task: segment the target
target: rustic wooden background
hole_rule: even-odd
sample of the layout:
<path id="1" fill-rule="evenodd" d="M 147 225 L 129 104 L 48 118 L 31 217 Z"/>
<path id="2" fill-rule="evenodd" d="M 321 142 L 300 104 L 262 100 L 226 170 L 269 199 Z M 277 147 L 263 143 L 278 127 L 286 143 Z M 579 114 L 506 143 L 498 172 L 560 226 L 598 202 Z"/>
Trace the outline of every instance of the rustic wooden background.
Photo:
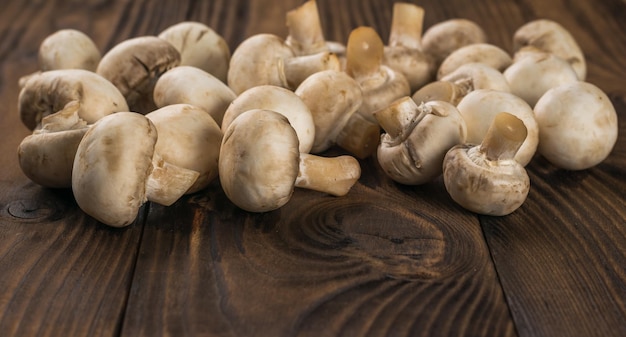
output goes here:
<path id="1" fill-rule="evenodd" d="M 213 1 L 99 0 L 2 0 L 0 7 L 0 299 L 0 336 L 577 336 L 626 336 L 626 3 L 622 0 L 551 0 L 417 1 L 426 10 L 425 28 L 448 18 L 461 17 L 476 21 L 487 31 L 490 42 L 510 51 L 514 29 L 535 18 L 555 19 L 571 31 L 587 56 L 588 80 L 607 92 L 619 113 L 620 137 L 610 157 L 597 167 L 579 172 L 557 170 L 539 156 L 528 166 L 533 187 L 525 204 L 512 215 L 497 218 L 477 216 L 456 206 L 445 192 L 441 179 L 420 187 L 404 187 L 385 177 L 373 159 L 362 160 L 363 176 L 347 197 L 336 198 L 309 191 L 297 191 L 286 207 L 264 214 L 245 213 L 228 201 L 216 182 L 206 191 L 184 198 L 169 208 L 147 204 L 134 224 L 124 229 L 110 229 L 87 216 L 76 206 L 70 191 L 45 189 L 31 182 L 20 172 L 15 149 L 28 132 L 19 120 L 16 107 L 19 77 L 36 70 L 38 44 L 48 35 L 61 28 L 77 28 L 90 35 L 103 52 L 129 37 L 154 34 L 181 20 L 197 20 L 210 26 L 227 40 L 232 50 L 245 38 L 260 31 L 285 36 L 284 14 L 302 1 L 220 0 Z M 350 30 L 361 25 L 374 26 L 385 40 L 390 26 L 392 0 L 317 0 L 326 38 L 345 42 Z"/>

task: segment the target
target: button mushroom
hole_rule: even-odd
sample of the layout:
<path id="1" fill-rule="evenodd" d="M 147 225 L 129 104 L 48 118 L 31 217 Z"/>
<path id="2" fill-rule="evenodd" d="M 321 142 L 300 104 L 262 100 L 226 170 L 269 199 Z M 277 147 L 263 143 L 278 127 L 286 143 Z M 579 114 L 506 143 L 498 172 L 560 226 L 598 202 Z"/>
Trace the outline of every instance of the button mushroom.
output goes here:
<path id="1" fill-rule="evenodd" d="M 110 82 L 93 72 L 81 69 L 63 69 L 43 72 L 31 76 L 24 84 L 18 98 L 18 110 L 23 124 L 31 130 L 37 129 L 42 118 L 61 110 L 70 102 L 75 101 L 79 103 L 78 116 L 88 124 L 92 124 L 102 117 L 118 111 L 128 111 L 128 106 L 126 100 L 119 90 Z"/>
<path id="2" fill-rule="evenodd" d="M 616 143 L 618 134 L 618 123 L 616 111 L 608 96 L 598 87 L 588 82 L 579 81 L 558 86 L 549 90 L 542 96 L 534 107 L 534 111 L 539 128 L 539 141 L 538 152 L 554 165 L 560 168 L 571 170 L 582 170 L 595 166 L 607 158 Z"/>
<path id="3" fill-rule="evenodd" d="M 329 50 L 324 37 L 318 11 L 316 0 L 308 0 L 298 7 L 294 9 L 290 10 L 286 13 L 286 23 L 288 30 L 288 35 L 284 42 L 294 51 L 294 54 L 299 56 L 306 55 L 310 55 L 323 52 L 328 52 Z"/>
<path id="4" fill-rule="evenodd" d="M 167 28 L 160 33 L 158 37 L 168 42 L 177 49 L 180 54 L 180 65 L 197 67 L 213 75 L 224 83 L 226 83 L 229 63 L 231 53 L 228 45 L 222 36 L 218 34 L 212 29 L 203 23 L 191 21 L 182 21 Z"/>
<path id="5" fill-rule="evenodd" d="M 211 115 L 218 125 L 221 125 L 224 114 L 229 105 L 236 97 L 235 93 L 224 83 L 214 76 L 199 68 L 191 66 L 178 66 L 164 73 L 157 81 L 154 88 L 154 100 L 156 107 L 161 108 L 168 105 L 187 103 L 203 109 Z"/>
<path id="6" fill-rule="evenodd" d="M 261 85 L 249 89 L 240 94 L 231 104 L 227 109 L 224 115 L 221 128 L 224 133 L 231 123 L 240 115 L 248 110 L 255 109 L 263 109 L 275 111 L 287 117 L 291 125 L 295 130 L 299 140 L 299 148 L 300 152 L 307 153 L 311 151 L 315 138 L 315 124 L 309 107 L 303 102 L 301 98 L 292 91 L 281 87 L 270 85 Z"/>
<path id="7" fill-rule="evenodd" d="M 451 52 L 442 62 L 437 71 L 437 79 L 441 79 L 445 76 L 464 64 L 478 62 L 489 66 L 501 72 L 505 70 L 513 61 L 511 55 L 500 47 L 487 43 L 474 43 L 459 48 Z"/>
<path id="8" fill-rule="evenodd" d="M 476 23 L 470 20 L 461 18 L 454 18 L 443 21 L 437 23 L 428 28 L 424 33 L 422 37 L 422 42 L 423 50 L 434 58 L 436 66 L 439 67 L 443 60 L 454 51 L 464 46 L 476 43 L 487 43 L 487 36 L 483 29 Z"/>
<path id="9" fill-rule="evenodd" d="M 537 122 L 534 116 L 533 110 L 526 101 L 511 93 L 488 89 L 481 89 L 472 91 L 468 94 L 458 103 L 457 108 L 465 120 L 467 128 L 467 143 L 479 144 L 485 136 L 496 115 L 501 112 L 506 112 L 512 114 L 522 120 L 527 130 L 525 133 L 527 135 L 520 149 L 516 153 L 515 158 L 521 165 L 525 166 L 530 162 L 537 150 L 539 139 Z"/>
<path id="10" fill-rule="evenodd" d="M 442 170 L 443 159 L 447 151 L 455 145 L 464 143 L 466 138 L 466 128 L 465 123 L 457 109 L 452 104 L 441 101 L 432 101 L 418 105 L 408 96 L 396 101 L 386 108 L 376 112 L 375 116 L 386 133 L 381 136 L 381 140 L 377 153 L 378 162 L 388 176 L 397 182 L 408 185 L 417 185 L 427 183 L 441 174 Z"/>
<path id="11" fill-rule="evenodd" d="M 351 156 L 323 157 L 302 153 L 298 149 L 298 136 L 285 116 L 271 110 L 253 109 L 242 114 L 231 123 L 224 134 L 219 157 L 219 179 L 226 196 L 238 207 L 251 212 L 265 212 L 280 208 L 290 200 L 295 187 L 310 189 L 336 196 L 342 196 L 348 193 L 360 176 L 361 171 L 358 161 Z"/>
<path id="12" fill-rule="evenodd" d="M 484 139 L 480 145 L 465 144 L 456 146 L 449 150 L 444 158 L 443 169 L 444 184 L 447 191 L 453 200 L 466 209 L 479 214 L 498 216 L 503 216 L 511 213 L 520 207 L 526 199 L 530 188 L 530 180 L 525 168 L 514 159 L 516 153 L 526 138 L 526 129 L 524 123 L 514 115 L 504 112 L 496 115 L 491 126 Z"/>
<path id="13" fill-rule="evenodd" d="M 61 29 L 46 37 L 40 45 L 38 53 L 38 63 L 41 71 L 45 71 L 61 69 L 82 69 L 91 71 L 95 71 L 101 59 L 101 54 L 97 46 L 89 36 L 79 30 L 73 29 Z"/>
<path id="14" fill-rule="evenodd" d="M 122 41 L 103 55 L 96 72 L 114 84 L 125 97 L 131 111 L 145 114 L 157 108 L 153 101 L 153 89 L 158 78 L 168 70 L 179 65 L 181 58 L 180 54 L 176 48 L 168 42 L 155 36 L 141 36 Z"/>
<path id="15" fill-rule="evenodd" d="M 199 176 L 193 184 L 185 193 L 190 194 L 205 188 L 217 177 L 219 149 L 222 138 L 222 133 L 220 128 L 214 120 L 204 110 L 189 104 L 174 104 L 160 108 L 145 115 L 155 126 L 158 134 L 158 138 L 155 147 L 155 152 L 165 161 L 173 165 L 198 172 Z"/>
<path id="16" fill-rule="evenodd" d="M 115 227 L 124 227 L 133 222 L 137 216 L 139 208 L 148 200 L 167 206 L 172 204 L 182 196 L 198 178 L 199 172 L 178 167 L 167 162 L 154 153 L 155 145 L 157 141 L 157 130 L 153 123 L 143 115 L 132 112 L 119 112 L 104 117 L 93 124 L 85 134 L 78 146 L 72 169 L 72 190 L 77 203 L 84 212 L 102 223 Z"/>

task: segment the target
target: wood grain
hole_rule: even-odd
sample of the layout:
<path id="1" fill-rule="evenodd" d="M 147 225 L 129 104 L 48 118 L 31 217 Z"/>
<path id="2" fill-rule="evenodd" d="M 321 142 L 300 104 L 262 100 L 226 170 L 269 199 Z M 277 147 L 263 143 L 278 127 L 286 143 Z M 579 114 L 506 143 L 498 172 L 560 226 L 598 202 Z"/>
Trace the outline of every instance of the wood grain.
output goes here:
<path id="1" fill-rule="evenodd" d="M 611 156 L 599 166 L 580 172 L 557 170 L 538 155 L 529 166 L 532 187 L 526 204 L 507 217 L 479 217 L 455 205 L 445 192 L 441 179 L 420 187 L 399 186 L 385 176 L 373 158 L 361 161 L 364 174 L 348 196 L 339 198 L 297 189 L 289 203 L 277 211 L 259 214 L 244 212 L 228 201 L 216 180 L 207 190 L 185 197 L 170 207 L 146 204 L 134 225 L 122 230 L 108 228 L 85 215 L 77 206 L 69 190 L 50 190 L 33 184 L 20 172 L 15 149 L 28 132 L 17 116 L 18 78 L 37 70 L 38 44 L 48 35 L 61 28 L 77 28 L 90 35 L 103 52 L 131 36 L 154 35 L 180 20 L 197 20 L 209 25 L 225 38 L 232 50 L 251 34 L 263 32 L 285 36 L 284 13 L 303 1 L 223 0 L 210 1 L 96 0 L 12 1 L 3 1 L 0 17 L 0 167 L 0 336 L 626 336 L 626 113 L 626 34 L 626 2 L 619 0 L 586 1 L 488 0 L 413 1 L 426 9 L 424 28 L 449 18 L 461 17 L 474 20 L 486 29 L 489 41 L 511 52 L 513 31 L 535 17 L 554 19 L 571 31 L 588 58 L 588 80 L 607 92 L 619 113 L 620 135 Z M 325 36 L 330 40 L 345 42 L 351 30 L 362 25 L 373 26 L 386 42 L 389 32 L 393 0 L 317 0 Z M 326 155 L 340 155 L 341 150 L 332 148 Z"/>

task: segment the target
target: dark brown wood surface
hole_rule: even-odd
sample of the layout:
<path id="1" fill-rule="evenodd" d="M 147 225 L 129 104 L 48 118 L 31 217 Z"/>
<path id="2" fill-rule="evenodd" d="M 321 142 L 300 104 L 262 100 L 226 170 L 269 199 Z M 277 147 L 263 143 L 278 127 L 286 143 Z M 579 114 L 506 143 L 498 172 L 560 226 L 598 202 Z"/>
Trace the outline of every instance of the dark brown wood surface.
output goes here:
<path id="1" fill-rule="evenodd" d="M 373 158 L 361 161 L 363 176 L 347 196 L 338 198 L 298 189 L 289 203 L 279 210 L 261 214 L 244 212 L 230 203 L 216 181 L 209 189 L 184 198 L 169 207 L 146 203 L 135 223 L 124 229 L 111 229 L 81 212 L 69 191 L 46 189 L 28 181 L 17 164 L 16 147 L 29 132 L 21 123 L 17 114 L 18 78 L 37 69 L 37 48 L 46 36 L 61 28 L 77 28 L 88 34 L 103 51 L 130 37 L 155 34 L 182 20 L 198 20 L 212 27 L 228 41 L 232 51 L 245 37 L 262 32 L 285 36 L 284 14 L 302 1 L 221 1 L 88 0 L 84 1 L 3 0 L 0 6 L 0 286 L 0 336 L 562 336 L 626 336 L 626 19 L 626 2 L 620 0 L 580 1 L 554 0 L 419 1 L 426 11 L 425 28 L 448 18 L 461 17 L 476 21 L 487 31 L 490 42 L 510 51 L 512 33 L 525 22 L 539 17 L 558 21 L 573 34 L 588 58 L 588 80 L 607 92 L 617 110 L 620 124 L 618 142 L 608 159 L 592 169 L 575 172 L 556 169 L 538 155 L 528 167 L 533 187 L 524 206 L 505 218 L 477 216 L 455 205 L 446 194 L 441 179 L 420 187 L 399 186 L 386 177 Z M 385 40 L 389 32 L 392 2 L 379 0 L 317 0 L 325 35 L 330 40 L 345 41 L 350 31 L 361 24 L 374 27 Z"/>

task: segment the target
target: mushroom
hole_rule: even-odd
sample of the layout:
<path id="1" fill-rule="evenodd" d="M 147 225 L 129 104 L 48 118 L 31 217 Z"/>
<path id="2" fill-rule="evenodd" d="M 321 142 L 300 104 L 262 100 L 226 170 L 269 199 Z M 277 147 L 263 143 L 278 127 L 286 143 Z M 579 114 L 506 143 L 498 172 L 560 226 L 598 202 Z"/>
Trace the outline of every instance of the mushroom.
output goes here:
<path id="1" fill-rule="evenodd" d="M 72 166 L 78 145 L 89 127 L 86 122 L 78 117 L 79 103 L 74 100 L 65 106 L 62 110 L 42 118 L 41 128 L 37 129 L 30 135 L 24 138 L 18 147 L 17 153 L 20 167 L 25 175 L 34 182 L 40 185 L 51 188 L 67 188 L 71 187 Z"/>
<path id="2" fill-rule="evenodd" d="M 326 70 L 314 74 L 309 77 L 294 91 L 310 109 L 315 127 L 315 135 L 311 153 L 321 153 L 336 144 L 358 157 L 362 157 L 363 151 L 370 153 L 369 148 L 378 146 L 380 128 L 372 123 L 358 124 L 358 119 L 353 118 L 357 109 L 361 106 L 363 98 L 360 86 L 355 80 L 344 72 L 332 70 Z M 365 125 L 364 129 L 358 126 Z"/>
<path id="3" fill-rule="evenodd" d="M 435 100 L 439 100 L 451 103 L 456 106 L 462 98 L 472 91 L 479 89 L 489 89 L 507 92 L 511 91 L 509 85 L 504 76 L 501 72 L 486 64 L 477 62 L 463 64 L 450 73 L 442 77 L 440 80 L 432 82 L 422 87 L 412 95 L 413 100 L 418 103 Z"/>
<path id="4" fill-rule="evenodd" d="M 400 73 L 387 66 L 382 63 L 384 54 L 384 45 L 379 35 L 373 28 L 363 26 L 354 29 L 349 35 L 346 54 L 346 72 L 358 82 L 363 92 L 363 103 L 357 112 L 359 114 L 371 123 L 378 124 L 372 113 L 381 109 L 397 99 L 411 94 L 408 80 Z"/>
<path id="5" fill-rule="evenodd" d="M 513 48 L 515 52 L 526 46 L 532 46 L 549 53 L 553 54 L 569 63 L 576 73 L 579 80 L 583 82 L 586 78 L 587 69 L 585 57 L 580 47 L 575 39 L 568 30 L 557 22 L 547 19 L 538 19 L 529 22 L 518 28 L 514 34 L 513 39 Z"/>
<path id="6" fill-rule="evenodd" d="M 511 93 L 489 89 L 479 89 L 473 91 L 468 94 L 458 103 L 457 108 L 465 120 L 467 128 L 467 137 L 466 142 L 474 144 L 478 144 L 484 138 L 496 115 L 501 112 L 506 112 L 512 114 L 523 121 L 526 129 L 526 138 L 521 147 L 515 155 L 515 159 L 524 167 L 530 162 L 537 150 L 539 139 L 537 122 L 534 116 L 533 109 L 522 99 Z"/>
<path id="7" fill-rule="evenodd" d="M 467 210 L 483 215 L 502 216 L 509 214 L 518 209 L 526 200 L 530 187 L 530 179 L 524 167 L 514 158 L 516 153 L 527 137 L 525 125 L 523 121 L 511 114 L 503 112 L 496 115 L 484 139 L 480 145 L 465 144 L 455 146 L 446 153 L 443 164 L 443 175 L 445 188 L 453 200 Z"/>
<path id="8" fill-rule="evenodd" d="M 288 35 L 284 42 L 293 50 L 295 55 L 299 56 L 306 55 L 310 55 L 330 51 L 326 43 L 322 29 L 317 4 L 315 0 L 308 0 L 298 7 L 287 12 L 286 15 L 286 23 L 288 30 Z"/>
<path id="9" fill-rule="evenodd" d="M 153 91 L 155 83 L 161 75 L 170 69 L 180 64 L 181 56 L 177 49 L 168 42 L 155 36 L 141 36 L 122 41 L 107 52 L 102 58 L 96 72 L 114 84 L 125 97 L 131 111 L 144 114 L 156 109 L 153 99 Z"/>
<path id="10" fill-rule="evenodd" d="M 543 94 L 551 88 L 567 83 L 577 82 L 578 78 L 576 73 L 570 64 L 564 60 L 554 55 L 540 50 L 534 47 L 526 47 L 519 50 L 515 55 L 514 62 L 502 73 L 509 84 L 512 93 L 523 99 L 532 107 Z"/>
<path id="11" fill-rule="evenodd" d="M 454 105 L 441 101 L 433 101 L 417 104 L 408 96 L 396 101 L 389 106 L 375 113 L 375 116 L 386 133 L 381 136 L 381 141 L 377 151 L 378 162 L 389 177 L 399 183 L 409 185 L 417 185 L 426 183 L 431 181 L 442 173 L 443 158 L 448 150 L 454 146 L 465 142 L 467 130 L 463 119 Z"/>
<path id="12" fill-rule="evenodd" d="M 273 34 L 263 33 L 253 35 L 240 43 L 234 51 L 231 58 L 227 77 L 229 86 L 237 95 L 250 88 L 261 85 L 272 85 L 292 89 L 296 88 L 305 78 L 316 72 L 329 69 L 340 70 L 340 64 L 337 56 L 330 52 L 321 52 L 310 55 L 296 56 L 292 48 L 287 45 L 283 39 Z"/>
<path id="13" fill-rule="evenodd" d="M 422 51 L 421 43 L 424 13 L 424 9 L 422 7 L 409 3 L 398 2 L 393 4 L 393 13 L 388 45 L 384 49 L 384 54 L 383 63 L 393 69 L 401 73 L 408 80 L 411 93 L 432 80 L 435 72 L 435 63 L 432 57 Z"/>
<path id="14" fill-rule="evenodd" d="M 180 65 L 191 66 L 199 68 L 211 74 L 226 84 L 229 63 L 231 54 L 230 49 L 223 37 L 218 34 L 212 29 L 203 23 L 191 21 L 183 21 L 169 27 L 161 32 L 158 37 L 168 42 L 177 49 L 180 54 Z"/>
<path id="15" fill-rule="evenodd" d="M 154 153 L 157 137 L 157 130 L 153 123 L 143 115 L 132 112 L 119 112 L 104 117 L 93 124 L 85 134 L 78 147 L 73 164 L 72 179 L 72 190 L 77 203 L 84 212 L 102 223 L 115 227 L 124 227 L 133 222 L 137 216 L 139 208 L 147 201 L 152 201 L 162 205 L 169 206 L 181 197 L 193 184 L 199 176 L 198 172 L 173 165 L 165 161 Z"/>
<path id="16" fill-rule="evenodd" d="M 101 59 L 101 54 L 98 48 L 90 37 L 81 31 L 74 29 L 61 29 L 46 37 L 40 45 L 38 53 L 38 63 L 41 71 L 45 71 L 61 69 L 83 69 L 91 71 L 95 71 Z"/>
<path id="17" fill-rule="evenodd" d="M 337 196 L 342 196 L 348 193 L 360 176 L 361 172 L 359 162 L 353 157 L 346 155 L 335 157 L 324 157 L 303 153 L 298 150 L 298 136 L 285 116 L 271 110 L 253 109 L 245 112 L 231 123 L 224 134 L 219 157 L 219 178 L 225 194 L 236 206 L 251 212 L 266 212 L 280 208 L 290 200 L 295 187 L 309 189 Z"/>
<path id="18" fill-rule="evenodd" d="M 38 128 L 43 117 L 60 111 L 70 102 L 75 101 L 79 103 L 78 116 L 88 124 L 92 124 L 102 117 L 115 112 L 128 110 L 128 106 L 124 97 L 114 85 L 102 77 L 93 72 L 81 69 L 63 69 L 43 72 L 31 76 L 24 84 L 18 98 L 18 110 L 23 124 L 31 130 Z"/>
<path id="19" fill-rule="evenodd" d="M 219 149 L 222 138 L 222 131 L 215 121 L 203 109 L 187 104 L 174 104 L 160 108 L 145 115 L 155 126 L 158 134 L 158 138 L 155 147 L 155 152 L 165 161 L 173 165 L 198 172 L 199 176 L 191 187 L 184 194 L 188 194 L 196 192 L 205 188 L 217 177 Z"/>
<path id="20" fill-rule="evenodd" d="M 618 134 L 618 123 L 616 111 L 608 96 L 598 87 L 588 82 L 579 81 L 572 83 L 564 84 L 548 90 L 539 100 L 535 106 L 534 111 L 539 129 L 539 141 L 538 152 L 550 162 L 557 167 L 569 170 L 582 170 L 593 167 L 606 159 L 609 155 L 616 143 Z"/>
<path id="21" fill-rule="evenodd" d="M 443 60 L 438 69 L 437 74 L 437 79 L 441 79 L 448 74 L 452 72 L 460 66 L 464 64 L 478 62 L 488 65 L 501 72 L 505 70 L 513 61 L 508 52 L 497 46 L 487 43 L 474 43 L 459 48 L 453 51 Z"/>
<path id="22" fill-rule="evenodd" d="M 214 76 L 199 68 L 191 66 L 178 66 L 164 73 L 157 81 L 154 88 L 154 101 L 157 107 L 161 108 L 168 105 L 185 103 L 190 104 L 203 109 L 211 115 L 218 125 L 221 125 L 224 114 L 230 103 L 236 98 L 236 94 L 224 83 Z"/>
<path id="23" fill-rule="evenodd" d="M 422 45 L 423 51 L 431 55 L 434 59 L 437 67 L 442 63 L 444 59 L 454 51 L 464 46 L 476 43 L 487 43 L 487 36 L 483 29 L 476 23 L 470 20 L 461 18 L 454 18 L 439 22 L 433 25 L 425 31 L 422 37 Z"/>
<path id="24" fill-rule="evenodd" d="M 270 85 L 260 85 L 246 90 L 237 97 L 230 105 L 224 114 L 221 126 L 222 132 L 225 133 L 230 124 L 243 113 L 252 109 L 263 109 L 272 110 L 281 114 L 287 117 L 290 123 L 295 130 L 299 140 L 299 150 L 303 153 L 310 153 L 315 139 L 315 124 L 309 107 L 303 102 L 301 98 L 292 91 L 281 87 Z"/>

